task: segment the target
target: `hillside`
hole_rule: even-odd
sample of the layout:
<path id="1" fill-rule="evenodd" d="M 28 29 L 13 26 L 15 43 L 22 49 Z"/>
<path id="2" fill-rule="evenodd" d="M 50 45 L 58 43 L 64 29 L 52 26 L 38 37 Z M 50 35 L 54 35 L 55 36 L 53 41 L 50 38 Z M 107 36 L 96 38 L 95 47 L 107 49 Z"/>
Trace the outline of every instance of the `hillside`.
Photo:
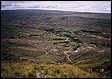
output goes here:
<path id="1" fill-rule="evenodd" d="M 54 67 L 54 71 L 53 73 L 51 69 L 48 73 L 49 74 L 53 74 L 49 76 L 56 77 L 62 77 L 69 78 L 74 77 L 78 78 L 82 77 L 86 78 L 87 77 L 98 77 L 102 78 L 103 77 L 107 78 L 107 77 L 111 78 L 111 68 L 110 70 L 111 62 L 111 14 L 100 13 L 72 12 L 63 11 L 35 10 L 2 10 L 1 13 L 1 57 L 2 71 L 1 76 L 6 78 L 7 77 L 20 77 L 18 78 L 25 77 L 29 77 L 28 75 L 31 70 L 34 70 L 34 72 L 31 72 L 30 76 L 33 77 L 37 77 L 35 73 L 35 69 L 29 69 L 29 71 L 22 69 L 21 69 L 20 73 L 18 70 L 24 66 L 33 68 L 35 68 L 31 66 L 41 66 L 43 63 L 45 68 L 52 66 L 51 68 Z M 102 72 L 97 72 L 95 71 L 90 73 L 89 74 L 87 70 L 91 68 L 94 69 L 100 68 L 99 69 L 103 68 L 106 71 Z M 59 68 L 64 66 L 68 68 L 64 71 L 67 71 L 65 76 L 63 73 L 58 73 L 64 70 L 62 69 Z M 72 67 L 74 68 L 73 72 L 69 74 L 69 72 L 72 70 L 68 70 Z M 26 65 L 18 65 L 23 62 L 27 62 Z M 22 77 L 22 75 L 23 70 L 26 75 Z M 29 66 L 28 63 L 32 63 Z M 56 73 L 58 74 L 56 75 L 52 75 Z M 17 66 L 16 68 L 13 66 Z M 15 71 L 16 69 L 17 67 L 17 71 Z M 8 74 L 5 72 L 9 72 Z M 15 76 L 11 75 L 15 74 Z M 61 69 L 59 70 L 56 69 Z M 74 70 L 76 69 L 77 71 Z M 34 73 L 33 75 L 31 74 Z M 93 75 L 90 74 L 95 74 Z"/>
<path id="2" fill-rule="evenodd" d="M 7 64 L 7 67 L 4 63 L 2 69 L 1 68 L 2 73 L 3 74 L 1 74 L 3 78 L 8 78 L 6 77 L 11 78 L 94 78 L 94 77 L 98 78 L 97 74 L 98 75 L 99 74 L 93 73 L 88 73 L 84 71 L 82 71 L 82 70 L 78 68 L 68 64 L 59 65 L 47 64 L 49 65 L 43 64 L 31 64 L 25 63 L 22 63 L 18 64 L 10 64 L 12 65 Z M 3 72 L 6 71 L 8 72 Z"/>

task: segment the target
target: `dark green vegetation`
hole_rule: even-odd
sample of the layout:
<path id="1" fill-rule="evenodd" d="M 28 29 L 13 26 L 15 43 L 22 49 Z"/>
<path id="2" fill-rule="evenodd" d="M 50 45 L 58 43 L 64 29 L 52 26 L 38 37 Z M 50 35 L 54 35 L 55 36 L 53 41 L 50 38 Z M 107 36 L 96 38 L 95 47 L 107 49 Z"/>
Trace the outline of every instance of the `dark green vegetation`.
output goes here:
<path id="1" fill-rule="evenodd" d="M 99 77 L 100 78 L 105 77 L 103 78 L 111 77 L 111 14 L 89 13 L 66 12 L 60 11 L 35 10 L 18 10 L 10 11 L 12 10 L 7 10 L 5 11 L 1 11 L 1 60 L 2 66 L 1 71 L 1 75 L 3 78 L 10 77 L 14 77 L 18 78 L 25 77 L 41 77 L 38 75 L 42 72 L 41 71 L 45 73 L 42 77 L 41 75 L 42 78 L 47 77 L 68 78 L 72 77 L 77 78 Z M 102 68 L 106 71 L 102 72 L 95 72 L 87 73 L 87 68 L 97 69 L 101 69 Z M 43 69 L 40 68 L 41 64 L 45 64 L 43 65 Z M 51 65 L 53 69 L 48 69 Z M 75 70 L 71 71 L 71 66 Z M 60 67 L 66 67 L 61 69 Z M 24 65 L 19 65 L 22 63 Z M 26 64 L 24 63 L 22 62 L 26 62 Z M 67 64 L 72 64 L 70 65 Z M 36 71 L 39 70 L 38 72 Z"/>

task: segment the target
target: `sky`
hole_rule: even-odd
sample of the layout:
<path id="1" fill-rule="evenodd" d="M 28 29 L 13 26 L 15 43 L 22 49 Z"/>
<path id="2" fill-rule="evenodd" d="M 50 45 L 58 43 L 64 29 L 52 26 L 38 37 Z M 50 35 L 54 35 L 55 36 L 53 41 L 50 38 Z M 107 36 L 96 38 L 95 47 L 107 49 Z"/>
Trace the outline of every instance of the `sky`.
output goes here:
<path id="1" fill-rule="evenodd" d="M 111 1 L 1 1 L 1 10 L 11 10 L 26 9 L 36 9 L 51 10 L 55 10 L 70 11 L 85 12 L 89 12 L 104 13 L 111 13 Z"/>

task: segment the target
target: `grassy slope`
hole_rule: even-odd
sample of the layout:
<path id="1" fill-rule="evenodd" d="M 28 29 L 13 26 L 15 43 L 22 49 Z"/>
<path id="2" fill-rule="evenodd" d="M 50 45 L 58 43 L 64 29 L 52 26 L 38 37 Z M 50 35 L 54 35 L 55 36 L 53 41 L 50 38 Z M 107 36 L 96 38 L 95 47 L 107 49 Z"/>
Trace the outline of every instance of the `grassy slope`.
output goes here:
<path id="1" fill-rule="evenodd" d="M 89 73 L 82 70 L 72 65 L 66 64 L 60 65 L 56 65 L 50 64 L 52 65 L 48 64 L 50 65 L 46 64 L 30 64 L 26 63 L 22 62 L 24 63 L 14 64 L 4 64 L 0 65 L 2 66 L 1 72 L 2 72 L 1 76 L 3 77 L 1 78 L 47 78 L 45 77 L 50 78 L 97 78 L 98 76 L 98 74 L 94 73 Z"/>

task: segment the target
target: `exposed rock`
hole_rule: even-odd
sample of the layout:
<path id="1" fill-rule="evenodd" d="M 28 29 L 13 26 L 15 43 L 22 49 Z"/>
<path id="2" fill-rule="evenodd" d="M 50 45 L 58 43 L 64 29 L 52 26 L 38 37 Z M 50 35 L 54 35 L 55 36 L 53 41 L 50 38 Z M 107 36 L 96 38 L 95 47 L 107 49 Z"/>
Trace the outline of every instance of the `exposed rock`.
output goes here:
<path id="1" fill-rule="evenodd" d="M 39 71 L 41 72 L 36 71 L 36 78 L 52 78 L 53 76 L 47 74 L 46 75 L 44 70 Z"/>
<path id="2" fill-rule="evenodd" d="M 25 57 L 21 57 L 18 59 L 25 61 L 29 60 Z"/>

